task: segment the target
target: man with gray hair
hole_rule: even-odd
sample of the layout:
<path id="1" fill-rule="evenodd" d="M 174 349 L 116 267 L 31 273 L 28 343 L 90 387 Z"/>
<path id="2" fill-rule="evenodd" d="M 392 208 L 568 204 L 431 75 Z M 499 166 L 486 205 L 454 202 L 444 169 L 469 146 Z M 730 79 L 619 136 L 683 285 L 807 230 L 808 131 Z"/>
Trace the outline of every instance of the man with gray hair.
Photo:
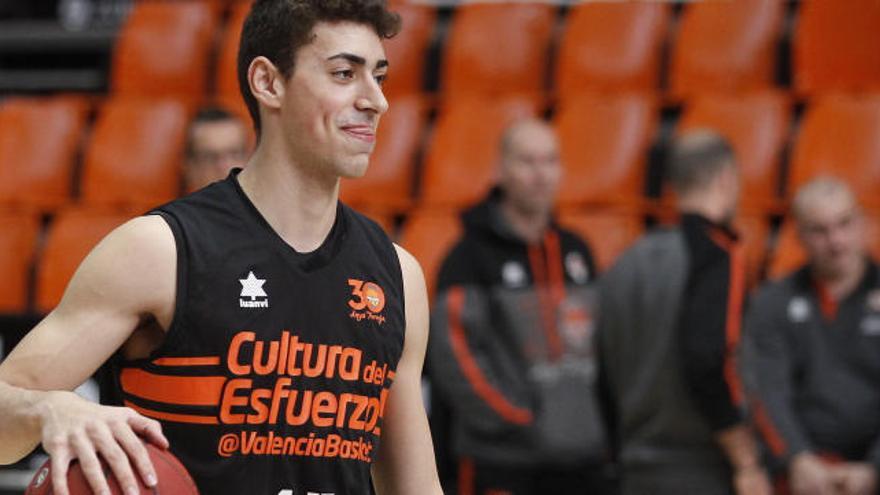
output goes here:
<path id="1" fill-rule="evenodd" d="M 601 281 L 599 342 L 602 383 L 607 392 L 622 471 L 622 494 L 627 495 L 699 494 L 704 495 L 770 495 L 770 484 L 759 461 L 757 444 L 742 412 L 742 398 L 735 361 L 744 290 L 744 271 L 738 238 L 731 228 L 739 193 L 739 178 L 733 151 L 725 140 L 714 132 L 702 130 L 685 133 L 672 144 L 669 178 L 677 194 L 681 223 L 677 228 L 651 232 L 629 249 Z"/>
<path id="2" fill-rule="evenodd" d="M 804 185 L 794 199 L 792 211 L 800 241 L 807 254 L 807 263 L 786 278 L 766 284 L 754 299 L 746 321 L 746 359 L 753 374 L 749 381 L 762 413 L 759 425 L 779 468 L 786 474 L 792 495 L 871 495 L 877 493 L 880 464 L 880 272 L 866 252 L 864 216 L 849 187 L 839 180 L 822 176 Z"/>

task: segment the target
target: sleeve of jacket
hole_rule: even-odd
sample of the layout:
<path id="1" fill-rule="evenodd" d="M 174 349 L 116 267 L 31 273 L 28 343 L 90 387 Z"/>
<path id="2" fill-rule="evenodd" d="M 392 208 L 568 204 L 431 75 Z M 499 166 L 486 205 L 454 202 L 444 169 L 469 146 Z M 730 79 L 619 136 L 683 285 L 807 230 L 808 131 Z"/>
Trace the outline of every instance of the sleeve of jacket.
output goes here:
<path id="1" fill-rule="evenodd" d="M 788 323 L 785 318 L 787 300 L 770 287 L 764 289 L 752 300 L 746 318 L 742 357 L 743 373 L 748 391 L 752 418 L 762 438 L 778 461 L 786 463 L 796 454 L 811 448 L 808 438 L 800 425 L 794 410 L 792 384 L 796 371 L 786 334 Z"/>
<path id="2" fill-rule="evenodd" d="M 457 418 L 471 430 L 491 434 L 529 425 L 533 422 L 531 393 L 524 367 L 499 339 L 491 318 L 489 291 L 471 278 L 475 272 L 472 258 L 460 244 L 451 253 L 442 267 L 431 317 L 431 329 L 428 356 L 431 381 L 452 407 Z"/>
<path id="3" fill-rule="evenodd" d="M 682 357 L 684 380 L 696 405 L 713 429 L 719 431 L 733 426 L 743 421 L 739 406 L 741 392 L 736 367 L 733 363 L 739 334 L 742 293 L 738 293 L 731 282 L 735 272 L 725 258 L 703 268 L 688 290 L 680 316 L 679 335 Z"/>

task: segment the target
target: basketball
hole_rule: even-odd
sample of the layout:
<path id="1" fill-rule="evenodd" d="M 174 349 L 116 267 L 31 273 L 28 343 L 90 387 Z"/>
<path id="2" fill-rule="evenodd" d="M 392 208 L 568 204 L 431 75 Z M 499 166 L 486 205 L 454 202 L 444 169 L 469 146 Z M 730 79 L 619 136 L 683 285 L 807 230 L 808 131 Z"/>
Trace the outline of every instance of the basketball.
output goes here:
<path id="1" fill-rule="evenodd" d="M 198 495 L 198 491 L 193 480 L 183 465 L 170 451 L 161 449 L 151 444 L 145 444 L 158 478 L 158 484 L 155 490 L 147 487 L 138 475 L 139 493 L 146 495 L 154 494 L 171 495 Z M 51 460 L 47 460 L 38 470 L 28 486 L 25 495 L 54 495 L 51 479 Z M 74 460 L 70 466 L 67 477 L 70 495 L 88 495 L 93 493 L 78 461 Z M 101 461 L 112 495 L 122 495 L 123 491 L 116 481 L 112 471 L 103 459 Z"/>

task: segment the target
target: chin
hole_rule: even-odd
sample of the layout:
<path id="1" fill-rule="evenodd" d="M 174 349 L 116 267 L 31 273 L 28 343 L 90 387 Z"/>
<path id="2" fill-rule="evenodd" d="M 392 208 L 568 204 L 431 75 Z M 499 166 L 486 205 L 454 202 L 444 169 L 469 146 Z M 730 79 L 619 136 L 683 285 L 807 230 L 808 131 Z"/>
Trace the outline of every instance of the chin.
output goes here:
<path id="1" fill-rule="evenodd" d="M 343 178 L 350 179 L 356 179 L 364 176 L 368 168 L 369 160 L 367 156 L 362 157 L 364 158 L 359 157 L 356 159 L 349 160 L 344 163 L 338 164 L 337 169 L 338 175 Z"/>

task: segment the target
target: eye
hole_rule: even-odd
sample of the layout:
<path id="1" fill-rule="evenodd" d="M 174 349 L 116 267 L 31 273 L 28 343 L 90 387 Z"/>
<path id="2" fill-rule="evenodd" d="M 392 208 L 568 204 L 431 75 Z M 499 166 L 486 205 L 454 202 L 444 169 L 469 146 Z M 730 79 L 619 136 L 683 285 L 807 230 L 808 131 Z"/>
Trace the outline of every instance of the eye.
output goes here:
<path id="1" fill-rule="evenodd" d="M 342 80 L 350 80 L 354 78 L 354 71 L 350 69 L 344 69 L 338 70 L 333 72 L 332 75 L 336 78 Z"/>
<path id="2" fill-rule="evenodd" d="M 374 77 L 376 81 L 380 86 L 383 85 L 387 78 L 387 74 L 381 74 L 374 76 Z"/>

